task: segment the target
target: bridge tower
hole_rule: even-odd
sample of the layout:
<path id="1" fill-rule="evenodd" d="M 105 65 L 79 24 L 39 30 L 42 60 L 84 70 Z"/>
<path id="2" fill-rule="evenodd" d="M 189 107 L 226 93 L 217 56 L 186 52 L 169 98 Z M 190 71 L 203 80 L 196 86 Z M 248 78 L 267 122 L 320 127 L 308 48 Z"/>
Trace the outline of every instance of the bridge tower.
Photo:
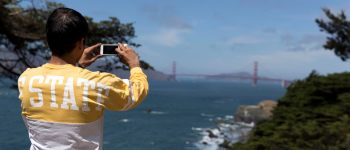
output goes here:
<path id="1" fill-rule="evenodd" d="M 287 88 L 288 82 L 286 80 L 282 80 L 282 86 L 283 88 Z"/>
<path id="2" fill-rule="evenodd" d="M 172 75 L 172 79 L 170 80 L 174 81 L 177 79 L 175 78 L 176 72 L 176 61 L 173 62 Z"/>
<path id="3" fill-rule="evenodd" d="M 255 60 L 254 65 L 253 79 L 253 86 L 257 86 L 257 81 L 258 75 L 257 77 L 258 69 L 258 62 L 256 61 Z"/>

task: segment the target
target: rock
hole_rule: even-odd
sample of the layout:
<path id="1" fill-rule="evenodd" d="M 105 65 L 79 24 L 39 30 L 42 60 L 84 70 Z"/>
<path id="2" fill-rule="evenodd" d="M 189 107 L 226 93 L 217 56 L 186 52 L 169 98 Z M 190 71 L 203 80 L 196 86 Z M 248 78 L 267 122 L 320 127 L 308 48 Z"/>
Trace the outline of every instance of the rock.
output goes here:
<path id="1" fill-rule="evenodd" d="M 222 120 L 218 120 L 220 121 L 215 121 L 215 124 L 225 124 L 226 122 Z"/>
<path id="2" fill-rule="evenodd" d="M 242 136 L 248 136 L 250 132 L 251 131 L 241 131 Z"/>
<path id="3" fill-rule="evenodd" d="M 273 101 L 269 100 L 266 100 L 259 103 L 259 104 L 255 106 L 253 105 L 248 106 L 244 105 L 240 106 L 239 107 L 235 115 L 235 122 L 240 122 L 249 123 L 254 122 L 254 124 L 255 124 L 261 121 L 269 119 L 270 116 L 272 116 L 271 110 L 277 105 L 277 103 Z"/>
<path id="4" fill-rule="evenodd" d="M 251 133 L 250 131 L 241 131 L 242 136 L 240 138 L 240 142 L 245 143 L 248 141 Z"/>
<path id="5" fill-rule="evenodd" d="M 273 108 L 277 106 L 277 102 L 270 100 L 266 100 L 261 102 L 258 104 L 259 107 L 263 109 L 265 113 L 269 116 L 272 116 L 272 114 L 271 110 L 273 110 Z"/>
<path id="6" fill-rule="evenodd" d="M 207 142 L 203 142 L 204 145 L 207 145 Z"/>
<path id="7" fill-rule="evenodd" d="M 152 113 L 152 109 L 150 108 L 149 110 L 145 111 L 142 112 L 146 113 Z"/>
<path id="8" fill-rule="evenodd" d="M 230 130 L 232 131 L 236 131 L 237 130 L 235 126 L 231 125 L 230 126 Z"/>
<path id="9" fill-rule="evenodd" d="M 215 135 L 212 131 L 209 130 L 205 131 L 209 133 L 208 137 L 209 136 L 211 138 L 217 138 L 219 137 Z"/>

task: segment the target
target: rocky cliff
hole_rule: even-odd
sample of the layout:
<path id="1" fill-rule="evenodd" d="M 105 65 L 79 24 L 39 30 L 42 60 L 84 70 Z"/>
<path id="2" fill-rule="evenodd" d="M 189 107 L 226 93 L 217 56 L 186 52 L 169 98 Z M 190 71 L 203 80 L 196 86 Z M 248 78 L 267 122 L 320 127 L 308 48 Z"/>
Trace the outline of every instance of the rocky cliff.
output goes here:
<path id="1" fill-rule="evenodd" d="M 240 122 L 249 123 L 254 122 L 254 124 L 264 120 L 269 119 L 270 116 L 272 116 L 271 110 L 277 105 L 277 103 L 271 100 L 263 100 L 265 101 L 261 101 L 258 105 L 246 106 L 247 105 L 239 106 L 239 107 L 235 115 L 235 122 Z"/>

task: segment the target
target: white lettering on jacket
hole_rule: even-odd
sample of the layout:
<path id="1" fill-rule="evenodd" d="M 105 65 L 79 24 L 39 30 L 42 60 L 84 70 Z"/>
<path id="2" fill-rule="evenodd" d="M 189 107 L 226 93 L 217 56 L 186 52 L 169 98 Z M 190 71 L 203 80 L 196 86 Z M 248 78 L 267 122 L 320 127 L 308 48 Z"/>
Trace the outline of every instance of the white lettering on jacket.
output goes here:
<path id="1" fill-rule="evenodd" d="M 69 77 L 65 86 L 63 100 L 63 104 L 61 104 L 61 108 L 68 109 L 69 109 L 68 103 L 71 103 L 70 109 L 75 110 L 79 110 L 79 107 L 77 107 L 74 94 L 73 81 L 73 77 Z M 68 93 L 70 96 L 70 98 L 68 98 Z"/>
<path id="2" fill-rule="evenodd" d="M 51 102 L 50 107 L 57 108 L 59 108 L 57 103 L 55 89 L 56 83 L 59 84 L 63 84 L 64 76 L 52 76 L 48 75 L 45 79 L 42 75 L 38 75 L 32 77 L 29 82 L 29 91 L 38 93 L 38 102 L 35 102 L 34 98 L 30 98 L 30 102 L 33 107 L 42 107 L 43 105 L 43 97 L 42 90 L 39 88 L 35 88 L 34 89 L 33 84 L 35 80 L 40 80 L 36 83 L 42 84 L 44 82 L 44 78 L 45 80 L 45 84 L 49 84 L 51 79 Z M 74 79 L 73 77 L 69 77 L 65 85 L 64 90 L 63 98 L 63 102 L 60 107 L 64 109 L 79 110 L 79 108 L 76 104 L 74 92 L 74 82 L 73 84 Z M 82 111 L 90 111 L 90 107 L 88 107 L 88 95 L 89 85 L 91 85 L 91 90 L 95 90 L 96 83 L 95 81 L 91 81 L 86 79 L 78 78 L 77 82 L 77 86 L 78 86 L 82 87 L 82 83 L 84 84 L 83 89 L 83 104 Z M 101 111 L 102 105 L 101 103 L 104 103 L 104 99 L 102 97 L 102 90 L 105 90 L 104 95 L 108 96 L 110 91 L 110 87 L 100 83 L 97 83 L 97 99 L 96 101 L 98 105 L 95 110 L 97 111 Z M 20 89 L 20 85 L 24 85 L 26 78 L 27 77 L 22 77 L 18 79 L 19 91 L 19 99 L 22 94 L 22 92 Z"/>
<path id="3" fill-rule="evenodd" d="M 62 84 L 63 82 L 64 77 L 62 76 L 49 76 L 49 74 L 46 78 L 45 82 L 47 85 L 50 81 L 51 80 L 52 80 L 51 85 L 51 98 L 52 104 L 51 102 L 50 107 L 58 108 L 58 104 L 56 102 L 55 87 L 56 82 L 58 79 L 58 84 Z"/>
<path id="4" fill-rule="evenodd" d="M 27 77 L 22 77 L 18 79 L 18 85 L 20 85 L 20 81 L 22 85 L 24 85 L 26 78 Z M 22 94 L 22 91 L 20 90 L 20 86 L 18 86 L 19 93 L 19 97 L 18 97 L 19 99 Z M 21 103 L 21 107 L 23 107 L 22 101 Z"/>
<path id="5" fill-rule="evenodd" d="M 43 83 L 44 77 L 40 75 L 38 76 L 33 76 L 30 81 L 29 84 L 29 91 L 32 92 L 36 92 L 38 93 L 39 103 L 35 103 L 34 100 L 34 98 L 30 98 L 30 102 L 33 107 L 41 107 L 43 105 L 43 101 L 42 90 L 38 88 L 34 88 L 32 87 L 33 85 L 34 80 L 38 79 L 40 81 L 37 83 Z"/>
<path id="6" fill-rule="evenodd" d="M 88 107 L 88 98 L 87 100 L 88 92 L 89 84 L 91 84 L 91 89 L 94 90 L 95 88 L 95 83 L 94 81 L 90 81 L 86 79 L 78 78 L 77 86 L 80 86 L 81 88 L 81 83 L 84 83 L 83 94 L 83 106 L 82 110 L 85 111 L 90 111 L 90 107 Z"/>
<path id="7" fill-rule="evenodd" d="M 19 84 L 20 86 L 20 81 L 21 82 L 21 86 L 22 84 L 23 86 L 26 79 L 26 77 L 22 77 L 18 79 L 18 86 Z M 22 94 L 22 91 L 21 91 L 19 86 L 18 87 L 19 93 L 19 97 L 18 97 L 19 99 Z"/>
<path id="8" fill-rule="evenodd" d="M 101 96 L 102 90 L 103 89 L 105 89 L 105 96 L 108 96 L 109 94 L 110 89 L 109 87 L 104 85 L 100 83 L 97 83 L 98 91 L 98 95 L 97 100 L 98 106 L 96 108 L 97 111 L 101 111 L 101 103 L 105 102 L 104 101 L 104 99 L 102 99 L 102 94 Z"/>

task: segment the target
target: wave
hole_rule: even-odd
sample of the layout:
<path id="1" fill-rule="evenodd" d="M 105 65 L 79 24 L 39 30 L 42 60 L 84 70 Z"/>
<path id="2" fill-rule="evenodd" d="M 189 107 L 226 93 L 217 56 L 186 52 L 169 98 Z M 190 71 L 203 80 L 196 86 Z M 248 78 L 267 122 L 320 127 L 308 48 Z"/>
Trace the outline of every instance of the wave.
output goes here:
<path id="1" fill-rule="evenodd" d="M 201 116 L 213 117 L 215 115 L 209 114 L 207 114 L 201 113 Z"/>
<path id="2" fill-rule="evenodd" d="M 204 120 L 213 121 L 215 120 L 212 118 L 208 118 Z"/>
<path id="3" fill-rule="evenodd" d="M 226 119 L 234 119 L 234 116 L 230 115 L 226 115 L 225 118 Z"/>
<path id="4" fill-rule="evenodd" d="M 225 118 L 217 117 L 216 116 L 216 120 L 223 120 Z"/>
<path id="5" fill-rule="evenodd" d="M 231 143 L 235 143 L 241 141 L 243 137 L 248 136 L 249 136 L 249 132 L 251 131 L 254 126 L 254 123 L 249 123 L 251 124 L 245 123 L 241 123 L 235 122 L 232 124 L 224 123 L 218 124 L 218 126 L 214 128 L 200 128 L 192 127 L 192 131 L 193 129 L 200 137 L 198 141 L 193 144 L 199 149 L 208 150 L 214 150 L 221 149 L 218 145 L 222 143 L 225 141 L 230 141 Z M 235 117 L 227 115 L 229 116 L 222 117 L 228 119 L 232 119 Z"/>
<path id="6" fill-rule="evenodd" d="M 204 128 L 198 128 L 192 127 L 192 130 L 202 131 Z"/>
<path id="7" fill-rule="evenodd" d="M 1 93 L 0 91 L 0 95 L 18 95 L 18 92 L 14 91 L 2 91 Z"/>
<path id="8" fill-rule="evenodd" d="M 103 141 L 103 144 L 109 144 L 111 143 L 107 141 Z"/>
<path id="9" fill-rule="evenodd" d="M 237 122 L 237 124 L 243 127 L 249 127 L 253 128 L 254 126 L 254 122 L 249 123 L 251 124 L 241 122 Z"/>
<path id="10" fill-rule="evenodd" d="M 118 122 L 129 122 L 131 120 L 127 119 L 117 119 Z"/>
<path id="11" fill-rule="evenodd" d="M 157 114 L 167 114 L 167 112 L 154 111 L 150 112 L 145 112 L 144 110 L 144 113 Z"/>

